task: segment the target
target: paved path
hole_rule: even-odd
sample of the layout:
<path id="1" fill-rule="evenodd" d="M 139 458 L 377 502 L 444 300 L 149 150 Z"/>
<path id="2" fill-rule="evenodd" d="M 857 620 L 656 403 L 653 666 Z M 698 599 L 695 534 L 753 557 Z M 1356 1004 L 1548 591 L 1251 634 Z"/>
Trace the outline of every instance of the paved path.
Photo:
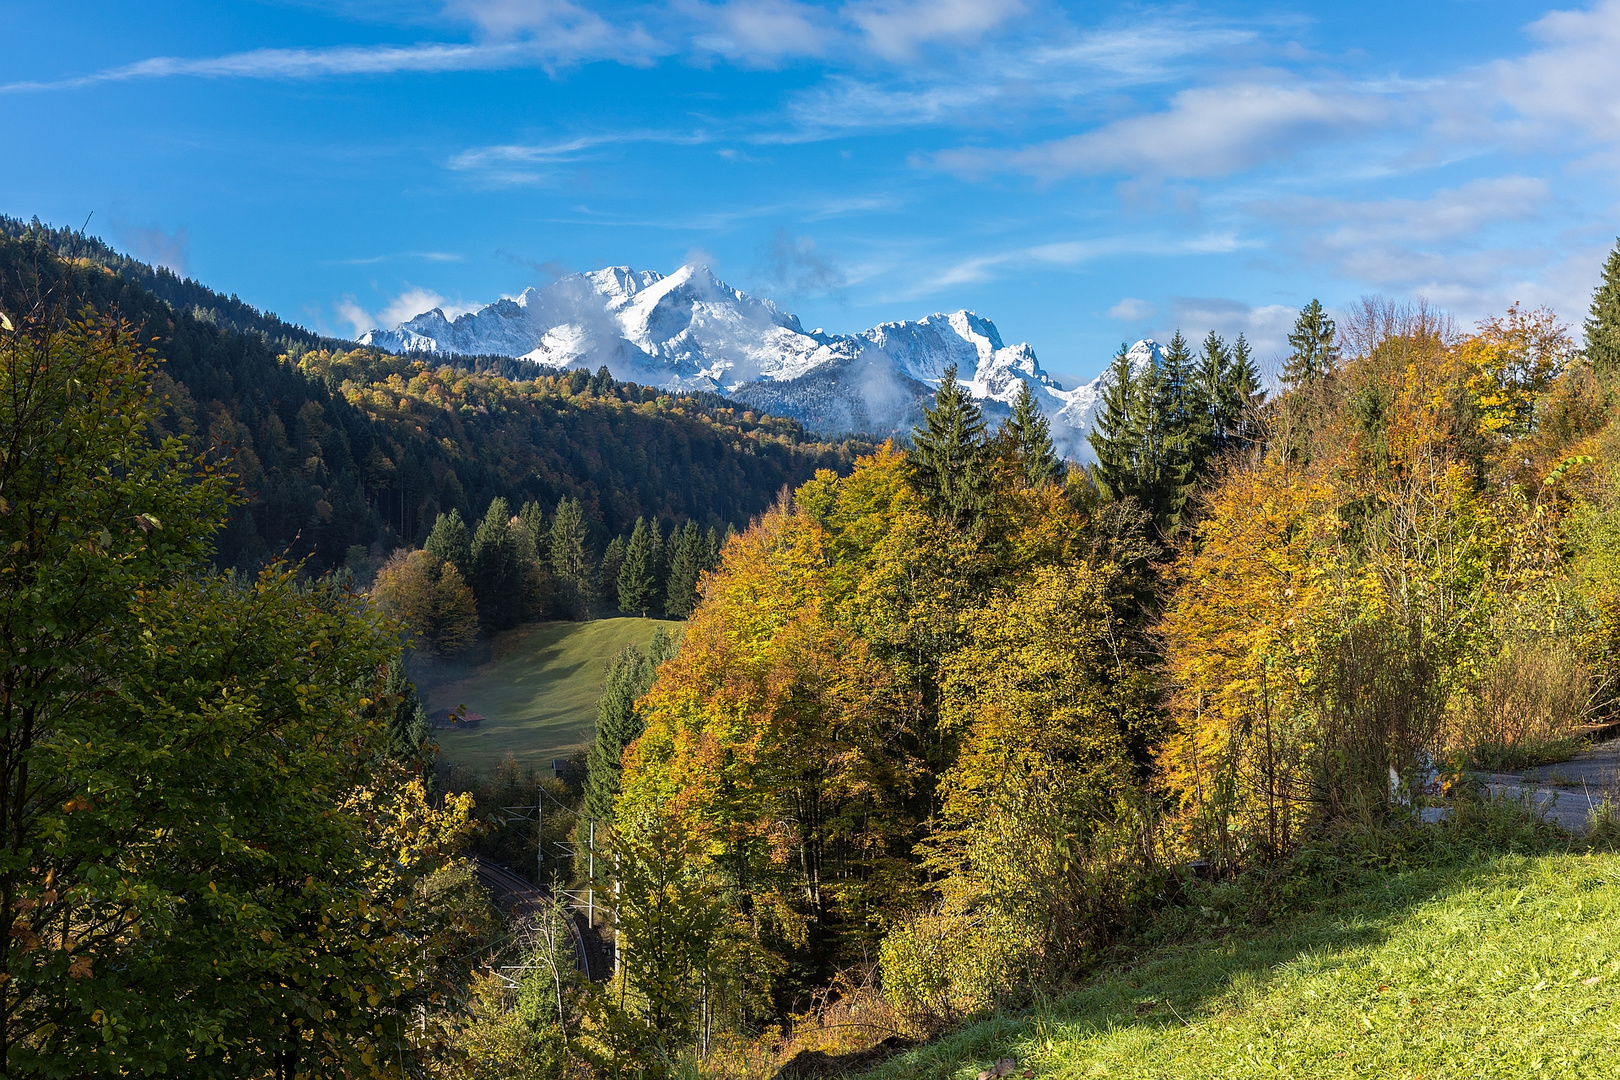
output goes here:
<path id="1" fill-rule="evenodd" d="M 1591 811 L 1607 796 L 1620 798 L 1620 739 L 1612 739 L 1587 748 L 1571 760 L 1513 773 L 1494 773 L 1485 777 L 1487 789 L 1494 795 L 1512 797 L 1527 795 L 1544 811 L 1548 819 L 1572 831 L 1585 830 Z"/>

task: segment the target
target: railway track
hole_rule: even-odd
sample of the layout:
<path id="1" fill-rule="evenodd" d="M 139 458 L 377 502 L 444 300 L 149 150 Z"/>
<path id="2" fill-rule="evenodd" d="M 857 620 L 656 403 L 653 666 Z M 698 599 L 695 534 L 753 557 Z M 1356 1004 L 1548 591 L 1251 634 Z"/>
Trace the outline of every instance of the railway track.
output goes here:
<path id="1" fill-rule="evenodd" d="M 515 916 L 520 916 L 539 907 L 550 899 L 546 891 L 530 883 L 502 866 L 477 855 L 475 859 L 475 874 L 498 906 Z M 604 954 L 605 950 L 585 916 L 573 903 L 566 905 L 571 915 L 570 924 L 575 950 L 575 968 L 591 981 L 605 981 L 610 973 Z"/>

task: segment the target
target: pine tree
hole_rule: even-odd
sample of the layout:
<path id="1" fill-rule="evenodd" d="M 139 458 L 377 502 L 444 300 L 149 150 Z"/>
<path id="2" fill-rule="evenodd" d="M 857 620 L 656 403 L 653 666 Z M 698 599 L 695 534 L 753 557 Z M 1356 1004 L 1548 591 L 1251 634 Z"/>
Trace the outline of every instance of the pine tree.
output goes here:
<path id="1" fill-rule="evenodd" d="M 577 622 L 589 619 L 594 595 L 592 576 L 592 561 L 588 548 L 588 531 L 582 506 L 578 500 L 565 497 L 560 501 L 550 529 L 548 552 L 557 589 L 558 604 L 562 611 Z"/>
<path id="2" fill-rule="evenodd" d="M 713 570 L 720 566 L 720 553 L 723 543 L 720 533 L 716 527 L 711 526 L 707 532 L 704 553 L 704 569 Z"/>
<path id="3" fill-rule="evenodd" d="M 1091 472 L 1101 494 L 1109 501 L 1121 501 L 1130 495 L 1134 487 L 1136 446 L 1132 430 L 1132 404 L 1136 397 L 1135 378 L 1129 363 L 1127 347 L 1123 342 L 1111 365 L 1110 375 L 1101 410 L 1089 439 L 1097 460 Z"/>
<path id="4" fill-rule="evenodd" d="M 697 584 L 700 575 L 706 568 L 703 536 L 696 523 L 689 518 L 677 539 L 672 538 L 674 551 L 671 561 L 666 590 L 665 613 L 672 618 L 687 619 L 698 602 Z"/>
<path id="5" fill-rule="evenodd" d="M 913 446 L 907 455 L 912 485 L 934 514 L 961 525 L 971 520 L 981 509 L 988 485 L 987 450 L 984 438 L 985 423 L 980 409 L 957 380 L 957 367 L 953 363 L 945 370 L 932 407 L 925 409 L 924 426 L 912 429 Z"/>
<path id="6" fill-rule="evenodd" d="M 529 535 L 537 552 L 545 551 L 548 542 L 549 531 L 544 512 L 536 501 L 530 500 L 523 505 L 518 516 Z"/>
<path id="7" fill-rule="evenodd" d="M 1601 282 L 1594 293 L 1589 316 L 1584 325 L 1587 359 L 1594 371 L 1604 375 L 1620 372 L 1620 241 L 1605 263 Z"/>
<path id="8" fill-rule="evenodd" d="M 1285 362 L 1281 378 L 1290 388 L 1300 387 L 1330 372 L 1337 365 L 1338 351 L 1334 342 L 1336 327 L 1317 299 L 1313 299 L 1299 314 L 1293 332 L 1286 338 L 1293 351 Z"/>
<path id="9" fill-rule="evenodd" d="M 644 618 L 652 605 L 656 578 L 652 535 L 645 518 L 638 518 L 627 546 L 623 563 L 617 579 L 619 607 L 624 612 L 640 612 Z"/>
<path id="10" fill-rule="evenodd" d="M 663 524 L 659 519 L 653 518 L 650 522 L 650 534 L 652 545 L 653 589 L 650 610 L 656 610 L 666 593 L 673 537 L 666 538 L 663 534 Z"/>
<path id="11" fill-rule="evenodd" d="M 1038 405 L 1029 383 L 1021 380 L 1019 394 L 1014 403 L 1012 416 L 1003 424 L 1003 431 L 1012 445 L 1018 461 L 1022 467 L 1024 483 L 1032 490 L 1060 480 L 1062 473 L 1062 463 L 1051 436 L 1049 421 Z"/>
<path id="12" fill-rule="evenodd" d="M 624 562 L 626 551 L 626 539 L 622 536 L 616 536 L 609 543 L 602 558 L 598 573 L 598 594 L 604 601 L 619 607 L 618 586 L 618 576 Z"/>
<path id="13" fill-rule="evenodd" d="M 1244 405 L 1234 381 L 1234 362 L 1232 352 L 1220 336 L 1211 330 L 1204 341 L 1199 359 L 1196 378 L 1207 405 L 1209 450 L 1212 454 L 1224 451 L 1232 445 L 1236 426 L 1240 422 Z"/>
<path id="14" fill-rule="evenodd" d="M 1240 333 L 1233 345 L 1231 368 L 1231 380 L 1250 408 L 1257 406 L 1262 402 L 1265 396 L 1258 368 L 1253 360 L 1251 349 L 1244 336 Z"/>
<path id="15" fill-rule="evenodd" d="M 1197 387 L 1191 351 L 1179 331 L 1173 337 L 1162 364 L 1157 360 L 1138 376 L 1131 372 L 1126 348 L 1122 346 L 1112 365 L 1110 382 L 1091 441 L 1098 460 L 1091 473 L 1102 495 L 1111 502 L 1131 498 L 1150 514 L 1162 533 L 1174 531 L 1201 462 L 1207 422 L 1206 408 Z"/>
<path id="16" fill-rule="evenodd" d="M 470 581 L 472 570 L 471 543 L 469 532 L 458 511 L 452 508 L 448 513 L 438 515 L 423 548 L 455 567 L 463 579 Z"/>
<path id="17" fill-rule="evenodd" d="M 580 813 L 582 825 L 589 822 L 608 823 L 614 819 L 614 801 L 619 793 L 624 749 L 642 733 L 643 722 L 635 710 L 635 702 L 651 688 L 659 665 L 674 655 L 675 647 L 672 637 L 661 628 L 655 632 L 645 654 L 633 645 L 627 646 L 609 662 L 602 693 L 599 699 L 594 741 L 587 751 L 587 772 L 584 800 Z"/>
<path id="18" fill-rule="evenodd" d="M 470 582 L 480 615 L 491 630 L 504 630 L 516 625 L 526 615 L 532 588 L 529 569 L 525 566 L 514 520 L 505 498 L 493 499 L 473 538 L 471 548 L 472 576 Z"/>
<path id="19" fill-rule="evenodd" d="M 388 665 L 384 689 L 387 694 L 395 696 L 395 707 L 388 716 L 389 743 L 388 755 L 410 768 L 431 775 L 431 763 L 424 760 L 424 750 L 432 738 L 431 727 L 415 686 L 406 673 L 402 653 L 395 655 Z"/>

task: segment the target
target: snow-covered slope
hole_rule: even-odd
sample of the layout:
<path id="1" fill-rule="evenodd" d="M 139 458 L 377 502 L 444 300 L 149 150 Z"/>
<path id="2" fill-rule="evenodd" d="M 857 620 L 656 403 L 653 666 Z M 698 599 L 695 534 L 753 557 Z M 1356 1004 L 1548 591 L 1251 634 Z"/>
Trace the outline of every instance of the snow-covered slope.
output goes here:
<path id="1" fill-rule="evenodd" d="M 686 266 L 667 276 L 620 266 L 565 277 L 542 289 L 531 289 L 450 320 L 437 308 L 390 329 L 373 329 L 360 337 L 361 343 L 397 351 L 518 357 L 552 369 L 607 366 L 616 378 L 673 389 L 710 389 L 756 408 L 798 418 L 817 430 L 888 434 L 908 429 L 939 385 L 945 368 L 954 363 L 960 380 L 992 415 L 1003 414 L 1026 382 L 1053 421 L 1054 436 L 1064 454 L 1083 461 L 1092 458 L 1087 438 L 1110 376 L 1066 390 L 1043 370 L 1029 344 L 1005 345 L 993 323 L 967 310 L 884 324 L 854 335 L 832 335 L 817 329 L 806 331 L 795 316 L 728 286 L 704 266 Z M 1144 340 L 1132 348 L 1133 364 L 1153 363 L 1158 345 Z"/>

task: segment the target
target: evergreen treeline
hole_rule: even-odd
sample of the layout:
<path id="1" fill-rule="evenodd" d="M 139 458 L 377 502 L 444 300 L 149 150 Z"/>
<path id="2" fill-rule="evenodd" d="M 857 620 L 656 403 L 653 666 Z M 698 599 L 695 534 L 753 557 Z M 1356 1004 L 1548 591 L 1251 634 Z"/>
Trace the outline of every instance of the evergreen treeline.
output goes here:
<path id="1" fill-rule="evenodd" d="M 598 557 L 579 500 L 563 498 L 550 516 L 532 501 L 513 514 L 507 500 L 497 497 L 471 533 L 455 509 L 437 516 L 421 550 L 399 548 L 378 573 L 371 593 L 382 608 L 405 622 L 416 647 L 441 657 L 458 657 L 475 642 L 478 628 L 494 633 L 533 619 L 558 618 L 582 621 L 618 610 L 625 614 L 686 619 L 697 603 L 700 576 L 718 566 L 725 535 L 713 526 L 705 532 L 691 519 L 664 538 L 660 524 L 639 517 L 630 533 L 614 538 Z"/>
<path id="2" fill-rule="evenodd" d="M 637 518 L 724 528 L 764 511 L 776 493 L 824 468 L 845 469 L 862 444 L 816 442 L 794 423 L 737 410 L 713 396 L 676 396 L 580 371 L 517 381 L 511 366 L 487 361 L 464 368 L 431 368 L 427 361 L 366 350 L 335 351 L 324 341 L 162 270 L 154 270 L 71 233 L 7 221 L 0 237 L 0 303 L 16 309 L 25 295 L 50 295 L 72 306 L 86 304 L 130 321 L 161 358 L 155 432 L 185 436 L 238 473 L 242 497 L 215 546 L 220 566 L 254 568 L 279 553 L 305 559 L 313 573 L 346 565 L 364 574 L 396 546 L 423 543 L 439 514 L 454 511 L 466 522 L 482 521 L 495 498 L 555 508 L 564 497 L 577 503 L 591 544 L 631 531 Z"/>
<path id="3" fill-rule="evenodd" d="M 1179 522 L 1188 497 L 1217 456 L 1252 444 L 1258 433 L 1257 410 L 1265 396 L 1248 344 L 1241 334 L 1231 346 L 1211 331 L 1196 358 L 1179 330 L 1172 337 L 1161 364 L 1156 356 L 1142 371 L 1133 371 L 1124 344 L 1111 365 L 1104 402 L 1091 443 L 1098 459 L 1091 474 L 1101 494 L 1111 501 L 1130 499 L 1149 513 L 1162 533 L 1169 535 Z"/>

